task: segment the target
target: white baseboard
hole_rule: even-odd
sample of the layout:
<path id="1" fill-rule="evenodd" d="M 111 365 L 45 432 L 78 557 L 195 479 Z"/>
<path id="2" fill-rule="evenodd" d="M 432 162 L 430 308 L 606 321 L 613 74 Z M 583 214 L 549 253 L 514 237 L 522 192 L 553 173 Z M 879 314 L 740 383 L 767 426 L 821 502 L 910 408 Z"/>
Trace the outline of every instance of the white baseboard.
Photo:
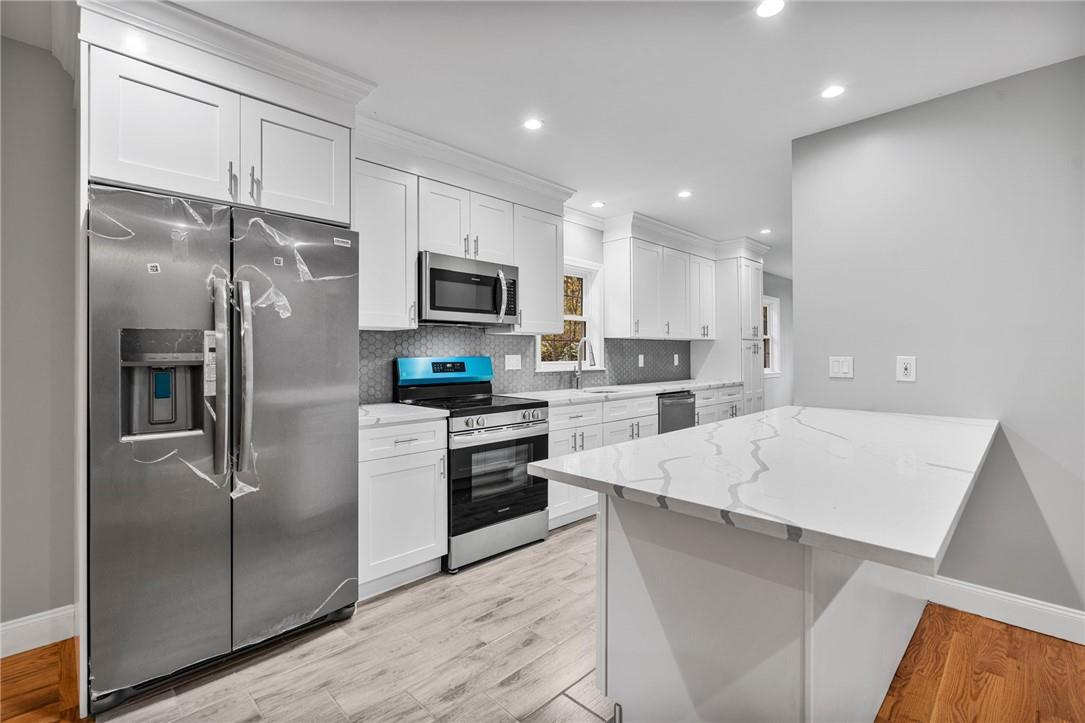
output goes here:
<path id="1" fill-rule="evenodd" d="M 598 505 L 590 505 L 590 506 L 578 509 L 550 519 L 548 525 L 549 530 L 552 531 L 558 528 L 589 517 L 595 516 L 598 511 Z"/>
<path id="2" fill-rule="evenodd" d="M 4 657 L 28 650 L 57 642 L 73 636 L 75 627 L 75 609 L 72 604 L 0 623 L 0 657 Z"/>
<path id="3" fill-rule="evenodd" d="M 415 565 L 411 567 L 374 580 L 359 583 L 359 601 L 363 601 L 431 575 L 441 571 L 441 557 L 436 559 Z"/>
<path id="4" fill-rule="evenodd" d="M 1079 644 L 1085 645 L 1085 611 L 1070 608 L 946 577 L 936 576 L 929 579 L 928 599 L 932 602 Z"/>

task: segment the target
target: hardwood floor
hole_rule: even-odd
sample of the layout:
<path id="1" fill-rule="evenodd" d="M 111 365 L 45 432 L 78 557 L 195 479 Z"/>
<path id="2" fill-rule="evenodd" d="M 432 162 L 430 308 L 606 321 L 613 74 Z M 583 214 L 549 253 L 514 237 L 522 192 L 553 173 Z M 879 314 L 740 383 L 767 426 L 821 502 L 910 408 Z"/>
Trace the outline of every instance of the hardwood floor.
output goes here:
<path id="1" fill-rule="evenodd" d="M 988 721 L 1085 722 L 1085 647 L 935 604 L 928 603 L 875 721 L 907 723 L 934 721 Z"/>
<path id="2" fill-rule="evenodd" d="M 612 715 L 612 706 L 594 686 L 595 642 L 595 525 L 589 521 L 557 530 L 548 541 L 466 569 L 456 576 L 438 575 L 359 605 L 353 619 L 306 633 L 224 667 L 100 716 L 98 720 L 137 723 L 264 721 L 340 721 L 600 723 Z M 878 721 L 1048 721 L 1085 722 L 1085 647 L 931 604 L 924 613 L 879 713 Z M 0 664 L 2 720 L 49 721 L 74 719 L 74 644 L 68 641 L 4 659 Z"/>

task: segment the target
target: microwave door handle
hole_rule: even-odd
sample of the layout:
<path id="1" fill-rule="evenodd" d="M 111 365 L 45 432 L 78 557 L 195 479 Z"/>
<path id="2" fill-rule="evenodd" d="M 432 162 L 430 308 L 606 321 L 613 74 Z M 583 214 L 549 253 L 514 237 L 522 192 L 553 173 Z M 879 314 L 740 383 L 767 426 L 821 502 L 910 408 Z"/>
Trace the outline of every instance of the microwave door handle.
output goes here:
<path id="1" fill-rule="evenodd" d="M 253 312 L 250 283 L 246 281 L 238 281 L 237 285 L 240 297 L 239 302 L 241 317 L 241 377 L 240 382 L 241 390 L 240 433 L 237 471 L 254 471 L 252 444 L 254 380 L 253 339 Z"/>
<path id="2" fill-rule="evenodd" d="M 498 268 L 497 274 L 500 285 L 500 290 L 501 294 L 500 301 L 500 306 L 497 323 L 500 324 L 504 323 L 504 319 L 506 311 L 507 301 L 507 284 L 505 276 L 502 269 Z"/>
<path id="3" fill-rule="evenodd" d="M 213 458 L 213 472 L 217 475 L 227 474 L 228 468 L 230 397 L 230 374 L 229 291 L 226 279 L 216 279 L 213 284 L 214 292 L 213 300 L 215 344 L 216 349 L 215 356 L 215 426 Z"/>

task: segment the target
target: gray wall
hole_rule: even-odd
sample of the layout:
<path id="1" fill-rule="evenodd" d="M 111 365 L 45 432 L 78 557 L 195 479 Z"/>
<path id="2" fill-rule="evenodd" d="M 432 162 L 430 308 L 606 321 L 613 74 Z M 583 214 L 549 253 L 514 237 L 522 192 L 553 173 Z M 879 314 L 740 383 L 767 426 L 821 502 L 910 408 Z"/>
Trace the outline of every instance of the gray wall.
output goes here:
<path id="1" fill-rule="evenodd" d="M 780 299 L 780 348 L 778 352 L 781 365 L 781 375 L 764 378 L 765 409 L 790 405 L 793 399 L 794 362 L 793 353 L 793 306 L 792 279 L 765 273 L 763 277 L 763 294 Z"/>
<path id="2" fill-rule="evenodd" d="M 945 558 L 943 575 L 1078 609 L 1085 608 L 1085 515 L 1083 302 L 1085 227 L 1083 161 L 1085 138 L 1085 58 L 1074 59 L 795 141 L 793 147 L 795 355 L 795 399 L 803 404 L 1001 419 L 1001 429 Z M 855 355 L 855 380 L 827 379 L 829 354 Z M 894 382 L 894 356 L 917 354 L 916 383 Z"/>
<path id="3" fill-rule="evenodd" d="M 573 372 L 535 372 L 535 336 L 487 335 L 483 330 L 459 327 L 425 326 L 417 330 L 397 332 L 359 332 L 359 403 L 392 401 L 392 360 L 397 357 L 422 356 L 480 355 L 490 356 L 494 363 L 494 391 L 501 393 L 572 388 Z M 606 339 L 604 343 L 604 371 L 584 372 L 585 386 L 593 386 L 690 379 L 690 341 Z M 504 364 L 507 353 L 521 355 L 521 370 L 506 370 Z M 637 354 L 645 355 L 645 367 L 636 366 Z M 678 366 L 672 361 L 675 354 L 680 358 Z"/>
<path id="4" fill-rule="evenodd" d="M 0 452 L 0 533 L 2 580 L 0 595 L 0 618 L 5 621 L 73 603 L 74 577 L 74 452 L 75 252 L 76 115 L 73 106 L 73 82 L 49 52 L 6 38 L 2 38 L 2 133 L 0 139 L 2 186 L 0 216 L 0 326 L 3 332 L 0 368 L 2 407 L 2 448 Z"/>

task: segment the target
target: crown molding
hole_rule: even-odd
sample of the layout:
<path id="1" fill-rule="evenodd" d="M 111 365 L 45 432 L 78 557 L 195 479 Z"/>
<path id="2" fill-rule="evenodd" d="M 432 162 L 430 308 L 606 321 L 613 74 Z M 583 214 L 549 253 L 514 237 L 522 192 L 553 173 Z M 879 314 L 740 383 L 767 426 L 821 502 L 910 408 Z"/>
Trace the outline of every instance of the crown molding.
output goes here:
<path id="1" fill-rule="evenodd" d="M 78 7 L 208 54 L 356 105 L 363 100 L 377 87 L 376 83 L 363 77 L 313 59 L 285 47 L 169 2 L 123 2 L 119 0 L 78 0 Z"/>
<path id="2" fill-rule="evenodd" d="M 567 207 L 564 210 L 564 220 L 570 222 L 596 230 L 600 231 L 604 231 L 605 222 L 603 218 L 586 212 Z"/>
<path id="3" fill-rule="evenodd" d="M 703 256 L 714 257 L 717 242 L 710 238 L 680 228 L 637 212 L 605 219 L 604 242 L 632 237 L 641 239 Z"/>
<path id="4" fill-rule="evenodd" d="M 354 151 L 357 158 L 403 170 L 428 178 L 492 195 L 558 215 L 563 215 L 565 201 L 575 193 L 575 189 L 541 178 L 507 165 L 428 137 L 373 119 L 358 112 L 355 117 L 354 132 Z"/>
<path id="5" fill-rule="evenodd" d="M 721 259 L 737 258 L 741 257 L 756 261 L 763 261 L 763 256 L 772 250 L 770 246 L 748 237 L 739 237 L 739 238 L 716 243 L 716 258 Z"/>

